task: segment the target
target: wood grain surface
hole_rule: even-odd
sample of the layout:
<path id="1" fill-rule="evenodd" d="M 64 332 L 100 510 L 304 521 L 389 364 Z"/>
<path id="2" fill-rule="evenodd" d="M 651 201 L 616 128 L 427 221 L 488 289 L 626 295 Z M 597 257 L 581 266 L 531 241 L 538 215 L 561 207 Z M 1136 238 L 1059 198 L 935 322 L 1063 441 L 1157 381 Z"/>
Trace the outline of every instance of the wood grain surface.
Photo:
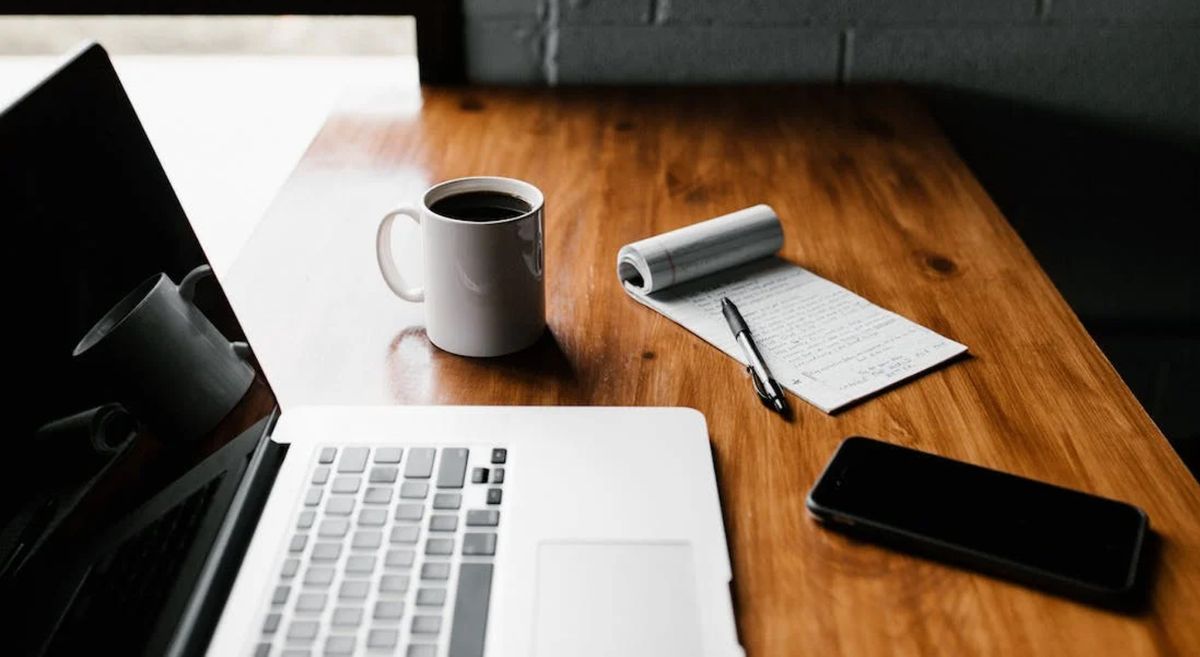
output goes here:
<path id="1" fill-rule="evenodd" d="M 1200 655 L 1200 489 L 1019 239 L 915 98 L 897 88 L 838 88 L 532 90 L 414 89 L 350 98 L 328 121 L 228 276 L 227 289 L 283 406 L 318 403 L 659 405 L 693 406 L 708 417 L 735 574 L 733 585 L 741 638 L 749 655 Z M 760 406 L 738 364 L 668 320 L 627 298 L 615 279 L 615 255 L 627 242 L 757 203 L 770 203 L 785 223 L 784 257 L 970 347 L 971 355 L 831 417 L 793 398 L 797 419 L 789 424 Z M 1129 502 L 1146 510 L 1162 544 L 1148 610 L 1130 615 L 1105 611 L 972 573 L 863 544 L 819 528 L 804 511 L 805 494 L 842 437 L 866 435 Z M 380 215 L 396 200 L 415 200 L 426 186 L 444 179 L 482 173 L 522 178 L 539 186 L 547 196 L 546 253 L 549 334 L 533 348 L 513 356 L 477 361 L 437 351 L 423 335 L 420 307 L 392 297 L 375 270 L 374 233 Z M 404 266 L 415 275 L 420 266 L 411 252 Z"/>

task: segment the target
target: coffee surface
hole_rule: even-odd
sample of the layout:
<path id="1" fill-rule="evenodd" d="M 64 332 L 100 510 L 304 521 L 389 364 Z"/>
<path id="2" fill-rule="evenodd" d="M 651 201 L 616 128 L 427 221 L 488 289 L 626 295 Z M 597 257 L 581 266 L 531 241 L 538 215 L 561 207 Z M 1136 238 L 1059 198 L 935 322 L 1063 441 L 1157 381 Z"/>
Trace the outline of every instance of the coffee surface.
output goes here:
<path id="1" fill-rule="evenodd" d="M 515 218 L 529 212 L 532 208 L 528 202 L 510 194 L 492 191 L 473 191 L 451 195 L 437 201 L 429 208 L 435 213 L 442 216 L 464 221 L 485 222 Z"/>

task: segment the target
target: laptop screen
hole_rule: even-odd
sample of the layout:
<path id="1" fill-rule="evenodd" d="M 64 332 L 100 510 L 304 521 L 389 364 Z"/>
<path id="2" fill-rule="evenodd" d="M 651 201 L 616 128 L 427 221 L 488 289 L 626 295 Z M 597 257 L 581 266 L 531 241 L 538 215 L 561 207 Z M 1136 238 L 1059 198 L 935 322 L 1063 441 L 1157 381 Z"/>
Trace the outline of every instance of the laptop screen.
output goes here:
<path id="1" fill-rule="evenodd" d="M 0 204 L 6 312 L 2 322 L 8 363 L 6 456 L 0 462 L 0 585 L 49 542 L 88 550 L 91 543 L 220 448 L 273 411 L 276 401 L 245 342 L 245 337 L 103 49 L 93 45 L 80 52 L 30 92 L 0 113 Z"/>

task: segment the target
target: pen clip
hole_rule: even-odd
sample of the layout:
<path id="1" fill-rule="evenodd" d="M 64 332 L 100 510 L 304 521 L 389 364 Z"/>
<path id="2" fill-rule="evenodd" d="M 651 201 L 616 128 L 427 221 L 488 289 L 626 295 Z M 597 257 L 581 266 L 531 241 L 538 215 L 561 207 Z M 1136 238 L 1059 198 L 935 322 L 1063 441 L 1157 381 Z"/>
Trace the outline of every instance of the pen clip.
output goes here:
<path id="1" fill-rule="evenodd" d="M 770 401 L 771 397 L 767 389 L 765 382 L 762 382 L 752 367 L 748 366 L 746 368 L 752 380 L 754 388 L 760 399 L 765 402 Z"/>

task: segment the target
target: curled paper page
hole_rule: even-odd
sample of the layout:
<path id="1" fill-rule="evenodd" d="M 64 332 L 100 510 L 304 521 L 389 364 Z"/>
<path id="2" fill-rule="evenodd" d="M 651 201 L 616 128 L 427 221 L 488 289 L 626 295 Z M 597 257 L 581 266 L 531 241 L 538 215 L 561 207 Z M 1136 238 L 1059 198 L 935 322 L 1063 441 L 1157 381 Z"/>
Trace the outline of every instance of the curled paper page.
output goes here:
<path id="1" fill-rule="evenodd" d="M 746 360 L 721 312 L 721 300 L 726 297 L 737 304 L 774 376 L 783 387 L 829 413 L 918 374 L 966 351 L 967 347 L 874 304 L 851 291 L 775 255 L 783 247 L 780 220 L 768 206 L 760 205 L 624 246 L 618 254 L 618 277 L 630 297 L 671 319 L 745 365 Z"/>
<path id="2" fill-rule="evenodd" d="M 641 294 L 648 294 L 776 253 L 782 247 L 783 235 L 779 218 L 769 206 L 761 204 L 626 245 L 618 253 L 618 277 L 626 288 Z"/>

